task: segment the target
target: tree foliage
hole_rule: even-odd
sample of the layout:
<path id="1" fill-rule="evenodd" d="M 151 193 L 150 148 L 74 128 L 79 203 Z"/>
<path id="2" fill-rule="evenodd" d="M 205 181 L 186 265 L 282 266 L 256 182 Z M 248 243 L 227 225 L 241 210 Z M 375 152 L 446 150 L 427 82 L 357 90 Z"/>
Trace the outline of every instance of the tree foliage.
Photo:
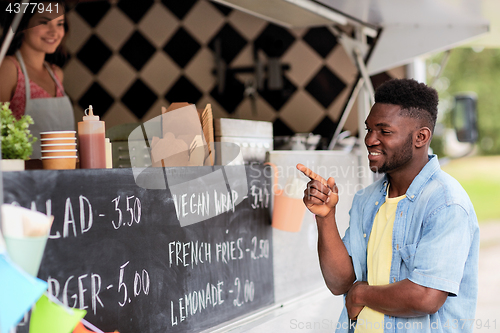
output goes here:
<path id="1" fill-rule="evenodd" d="M 478 110 L 479 146 L 481 153 L 489 155 L 500 153 L 500 49 L 492 49 L 474 50 L 470 48 L 457 48 L 452 50 L 448 61 L 441 75 L 434 86 L 438 91 L 440 98 L 440 104 L 444 107 L 439 111 L 444 114 L 441 119 L 445 123 L 449 120 L 446 114 L 452 106 L 453 97 L 456 93 L 473 91 L 478 95 L 477 106 Z M 437 54 L 428 60 L 427 66 L 430 72 L 430 78 L 438 70 L 443 54 Z"/>

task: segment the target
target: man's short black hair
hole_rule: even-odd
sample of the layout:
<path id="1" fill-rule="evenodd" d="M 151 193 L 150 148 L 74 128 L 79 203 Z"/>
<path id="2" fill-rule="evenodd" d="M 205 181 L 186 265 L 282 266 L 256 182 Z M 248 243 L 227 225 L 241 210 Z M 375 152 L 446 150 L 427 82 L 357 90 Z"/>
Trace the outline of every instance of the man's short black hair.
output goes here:
<path id="1" fill-rule="evenodd" d="M 398 105 L 401 107 L 401 115 L 422 120 L 422 125 L 429 127 L 433 133 L 437 117 L 438 95 L 436 90 L 424 84 L 412 79 L 393 79 L 385 82 L 376 89 L 375 96 L 375 102 L 378 103 Z"/>

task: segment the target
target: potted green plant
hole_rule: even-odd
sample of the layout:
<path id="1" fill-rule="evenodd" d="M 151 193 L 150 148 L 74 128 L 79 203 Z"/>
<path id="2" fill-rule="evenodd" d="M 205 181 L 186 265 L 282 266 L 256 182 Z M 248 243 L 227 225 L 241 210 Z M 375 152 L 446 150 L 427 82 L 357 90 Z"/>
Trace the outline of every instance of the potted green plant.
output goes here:
<path id="1" fill-rule="evenodd" d="M 36 140 L 30 132 L 29 125 L 34 123 L 32 117 L 25 115 L 18 120 L 14 117 L 9 107 L 10 102 L 0 103 L 0 122 L 1 140 L 2 162 L 2 171 L 24 170 L 24 160 L 27 160 L 32 153 L 33 148 L 32 145 Z"/>

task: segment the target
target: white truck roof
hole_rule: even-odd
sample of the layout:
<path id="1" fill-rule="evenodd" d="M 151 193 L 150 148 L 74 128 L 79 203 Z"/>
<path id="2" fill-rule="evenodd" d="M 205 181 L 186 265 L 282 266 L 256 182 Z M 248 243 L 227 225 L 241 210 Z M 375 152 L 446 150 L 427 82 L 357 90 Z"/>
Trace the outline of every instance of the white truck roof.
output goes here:
<path id="1" fill-rule="evenodd" d="M 495 22 L 500 22 L 500 1 L 494 0 L 381 0 L 375 1 L 359 0 L 213 0 L 290 28 L 294 27 L 350 23 L 356 26 L 365 26 L 375 31 L 381 27 L 382 31 L 367 66 L 370 75 L 411 62 L 415 57 L 452 48 L 469 42 L 484 34 L 489 35 L 475 44 L 482 43 L 486 46 L 493 47 L 500 46 L 500 33 Z"/>

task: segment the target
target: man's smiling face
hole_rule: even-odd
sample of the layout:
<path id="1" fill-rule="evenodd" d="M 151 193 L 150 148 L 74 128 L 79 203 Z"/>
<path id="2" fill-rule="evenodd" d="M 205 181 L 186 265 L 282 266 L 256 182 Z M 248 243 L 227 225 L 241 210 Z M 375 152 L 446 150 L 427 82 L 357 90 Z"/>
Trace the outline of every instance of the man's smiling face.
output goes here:
<path id="1" fill-rule="evenodd" d="M 389 174 L 394 171 L 403 169 L 410 164 L 413 157 L 414 147 L 413 132 L 418 127 L 414 119 L 400 114 L 401 106 L 390 104 L 375 103 L 370 112 L 365 122 L 367 131 L 365 138 L 365 144 L 369 152 L 368 156 L 370 164 L 370 169 L 374 172 L 385 173 Z"/>

